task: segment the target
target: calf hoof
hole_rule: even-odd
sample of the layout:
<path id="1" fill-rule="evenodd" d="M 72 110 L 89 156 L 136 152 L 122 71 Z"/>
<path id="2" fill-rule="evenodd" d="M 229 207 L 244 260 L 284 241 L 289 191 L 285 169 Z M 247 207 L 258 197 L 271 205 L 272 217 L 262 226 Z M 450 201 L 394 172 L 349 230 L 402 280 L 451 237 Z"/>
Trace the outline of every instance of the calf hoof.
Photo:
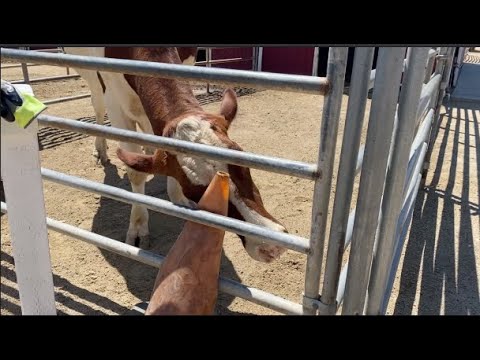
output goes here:
<path id="1" fill-rule="evenodd" d="M 95 139 L 95 146 L 93 151 L 93 155 L 97 164 L 101 164 L 104 165 L 108 163 L 109 161 L 107 154 L 107 151 L 108 147 L 105 139 L 103 138 L 99 138 L 99 137 Z"/>
<path id="2" fill-rule="evenodd" d="M 136 244 L 139 248 L 145 250 L 150 249 L 151 245 L 149 236 L 148 235 L 146 236 L 142 236 L 138 238 L 138 245 Z"/>
<path id="3" fill-rule="evenodd" d="M 95 149 L 94 148 L 93 154 L 94 160 L 96 165 L 106 165 L 109 161 L 106 151 L 102 153 L 99 152 Z"/>
<path id="4" fill-rule="evenodd" d="M 142 249 L 148 249 L 150 246 L 149 234 L 145 232 L 138 229 L 134 229 L 130 230 L 127 233 L 125 244 L 126 242 L 126 244 L 138 247 Z"/>
<path id="5" fill-rule="evenodd" d="M 144 236 L 138 236 L 134 238 L 129 238 L 128 236 L 125 242 L 126 244 L 137 247 L 141 249 L 146 250 L 150 248 L 150 240 L 148 235 Z"/>

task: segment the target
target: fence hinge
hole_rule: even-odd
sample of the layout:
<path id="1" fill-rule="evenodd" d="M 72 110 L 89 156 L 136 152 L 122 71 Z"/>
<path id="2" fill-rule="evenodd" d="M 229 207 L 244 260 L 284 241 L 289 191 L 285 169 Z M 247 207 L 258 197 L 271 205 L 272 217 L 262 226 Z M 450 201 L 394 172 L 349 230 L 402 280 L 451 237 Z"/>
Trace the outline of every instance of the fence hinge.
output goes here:
<path id="1" fill-rule="evenodd" d="M 334 304 L 328 305 L 324 303 L 319 299 L 311 298 L 304 295 L 306 294 L 302 294 L 303 296 L 303 305 L 308 308 L 314 309 L 315 310 L 317 315 L 324 315 L 335 314 L 336 310 L 336 303 Z M 333 307 L 333 312 L 332 310 Z"/>

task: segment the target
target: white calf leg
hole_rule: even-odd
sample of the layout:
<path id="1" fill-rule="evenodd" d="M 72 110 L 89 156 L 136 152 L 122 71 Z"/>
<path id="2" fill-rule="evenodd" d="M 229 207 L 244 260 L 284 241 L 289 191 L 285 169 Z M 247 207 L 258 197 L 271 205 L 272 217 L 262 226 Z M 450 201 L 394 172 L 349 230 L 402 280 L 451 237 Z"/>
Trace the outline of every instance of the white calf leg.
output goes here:
<path id="1" fill-rule="evenodd" d="M 99 96 L 97 92 L 92 91 L 92 95 L 91 99 L 92 105 L 95 111 L 96 119 L 96 123 L 100 125 L 104 125 L 105 105 L 103 97 L 103 93 Z M 102 137 L 96 137 L 95 142 L 95 147 L 93 151 L 93 155 L 96 159 L 96 163 L 100 162 L 104 164 L 108 161 L 107 150 L 107 146 L 106 139 Z M 102 89 L 99 90 L 102 91 Z"/>
<path id="2" fill-rule="evenodd" d="M 149 230 L 148 226 L 149 216 L 147 208 L 140 205 L 132 205 L 129 227 L 126 238 L 126 244 L 135 245 L 136 238 L 140 239 L 139 248 L 149 248 Z M 148 174 L 137 171 L 127 167 L 127 172 L 132 188 L 132 192 L 140 194 L 145 194 L 145 184 Z M 121 143 L 120 147 L 125 150 L 138 153 L 141 153 L 141 147 L 133 144 Z"/>
<path id="3" fill-rule="evenodd" d="M 196 209 L 198 208 L 197 204 L 186 197 L 183 193 L 182 189 L 180 185 L 176 179 L 172 177 L 167 177 L 167 191 L 170 201 L 175 204 L 187 207 L 192 209 Z"/>

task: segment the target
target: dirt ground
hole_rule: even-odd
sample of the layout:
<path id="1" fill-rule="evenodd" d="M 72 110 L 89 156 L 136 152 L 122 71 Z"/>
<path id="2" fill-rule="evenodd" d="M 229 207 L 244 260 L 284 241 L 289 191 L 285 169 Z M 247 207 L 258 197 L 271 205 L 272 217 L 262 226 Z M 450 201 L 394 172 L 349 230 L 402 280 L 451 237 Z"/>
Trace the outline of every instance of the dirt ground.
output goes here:
<path id="1" fill-rule="evenodd" d="M 418 223 L 419 217 L 414 216 L 412 230 L 414 245 L 406 244 L 405 257 L 414 259 L 408 267 L 400 267 L 387 313 L 421 313 L 418 301 L 434 296 L 433 301 L 441 302 L 441 287 L 437 283 L 443 274 L 435 266 L 429 277 L 433 284 L 417 283 L 420 270 L 421 243 L 434 247 L 439 228 L 446 222 L 449 230 L 446 240 L 449 245 L 439 253 L 450 261 L 453 253 L 463 267 L 458 274 L 458 286 L 449 288 L 453 295 L 458 294 L 459 310 L 465 301 L 470 312 L 479 314 L 478 303 L 479 244 L 478 197 L 479 139 L 478 126 L 478 110 L 460 113 L 460 119 L 445 116 L 442 124 L 450 130 L 441 130 L 434 155 L 427 190 L 418 196 L 416 214 L 427 208 L 418 202 L 434 196 L 433 215 L 429 213 L 429 224 L 436 232 Z M 148 300 L 157 270 L 49 230 L 50 248 L 58 314 L 83 314 L 87 315 L 122 314 L 139 302 Z M 272 91 L 253 92 L 247 89 L 239 92 L 239 111 L 230 131 L 230 137 L 250 152 L 316 163 L 323 96 Z M 221 271 L 223 276 L 300 303 L 304 284 L 305 256 L 289 250 L 273 264 L 257 263 L 247 255 L 236 235 L 226 233 Z M 115 155 L 116 142 L 108 141 L 111 164 L 105 167 L 94 163 L 92 155 L 94 138 L 49 128 L 42 128 L 39 133 L 41 163 L 43 167 L 131 190 L 124 167 Z M 130 205 L 45 181 L 44 190 L 47 213 L 49 217 L 122 241 L 127 232 Z M 252 175 L 262 195 L 266 208 L 294 234 L 309 238 L 313 182 L 252 169 Z M 1 314 L 21 314 L 19 304 L 7 218 L 1 215 Z M 181 230 L 184 221 L 150 211 L 150 234 L 154 252 L 166 254 Z M 88 88 L 82 78 L 33 85 L 35 93 L 42 100 L 88 92 Z M 94 115 L 89 98 L 50 106 L 46 113 L 93 123 Z M 220 294 L 217 309 L 220 314 L 277 314 L 273 311 L 225 294 Z M 145 194 L 167 199 L 165 178 L 155 177 L 147 183 Z M 442 167 L 434 165 L 438 157 L 445 168 L 453 163 L 451 152 L 462 157 L 455 166 L 470 164 L 467 176 L 457 176 L 461 173 L 456 167 L 453 171 L 454 181 Z M 455 144 L 456 150 L 452 149 L 452 134 L 445 146 L 439 148 L 443 134 L 458 128 L 469 135 L 463 141 L 465 145 Z M 65 69 L 43 66 L 31 67 L 30 78 L 65 74 Z M 2 70 L 2 78 L 12 80 L 21 78 L 20 69 Z M 466 262 L 458 257 L 458 233 L 466 242 L 459 249 L 469 252 Z M 209 98 L 203 97 L 205 110 L 216 112 L 219 108 L 219 101 L 209 103 Z M 348 96 L 343 100 L 339 139 L 342 135 Z M 442 299 L 442 306 L 431 306 L 432 312 L 444 313 L 448 308 Z M 448 199 L 451 212 L 440 212 Z M 341 149 L 340 140 L 337 144 L 336 165 Z M 354 199 L 359 186 L 356 180 Z M 435 291 L 432 296 L 428 291 L 431 287 Z M 468 147 L 468 153 L 462 152 L 464 146 Z"/>

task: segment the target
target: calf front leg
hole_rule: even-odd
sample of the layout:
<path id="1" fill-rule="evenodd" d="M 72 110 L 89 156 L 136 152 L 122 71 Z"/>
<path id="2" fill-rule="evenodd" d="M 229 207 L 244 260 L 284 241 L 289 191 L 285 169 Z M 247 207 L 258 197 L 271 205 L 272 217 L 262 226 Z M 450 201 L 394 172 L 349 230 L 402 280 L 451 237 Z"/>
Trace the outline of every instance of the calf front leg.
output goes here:
<path id="1" fill-rule="evenodd" d="M 107 146 L 106 139 L 98 135 L 95 139 L 95 147 L 93 151 L 93 155 L 97 163 L 106 164 L 108 161 L 107 150 Z M 94 108 L 96 117 L 96 123 L 99 125 L 104 125 L 105 107 L 103 97 L 94 97 L 92 92 L 92 104 Z"/>
<path id="2" fill-rule="evenodd" d="M 126 237 L 126 243 L 130 245 L 135 245 L 137 239 L 139 239 L 139 247 L 145 249 L 149 247 L 149 229 L 148 225 L 149 217 L 148 211 L 146 207 L 141 205 L 132 205 L 129 226 Z M 140 194 L 145 194 L 145 185 L 148 174 L 137 171 L 127 167 L 127 174 L 132 187 L 132 192 Z M 141 147 L 137 145 L 125 143 L 121 143 L 120 146 L 123 150 L 139 153 L 141 153 Z"/>

